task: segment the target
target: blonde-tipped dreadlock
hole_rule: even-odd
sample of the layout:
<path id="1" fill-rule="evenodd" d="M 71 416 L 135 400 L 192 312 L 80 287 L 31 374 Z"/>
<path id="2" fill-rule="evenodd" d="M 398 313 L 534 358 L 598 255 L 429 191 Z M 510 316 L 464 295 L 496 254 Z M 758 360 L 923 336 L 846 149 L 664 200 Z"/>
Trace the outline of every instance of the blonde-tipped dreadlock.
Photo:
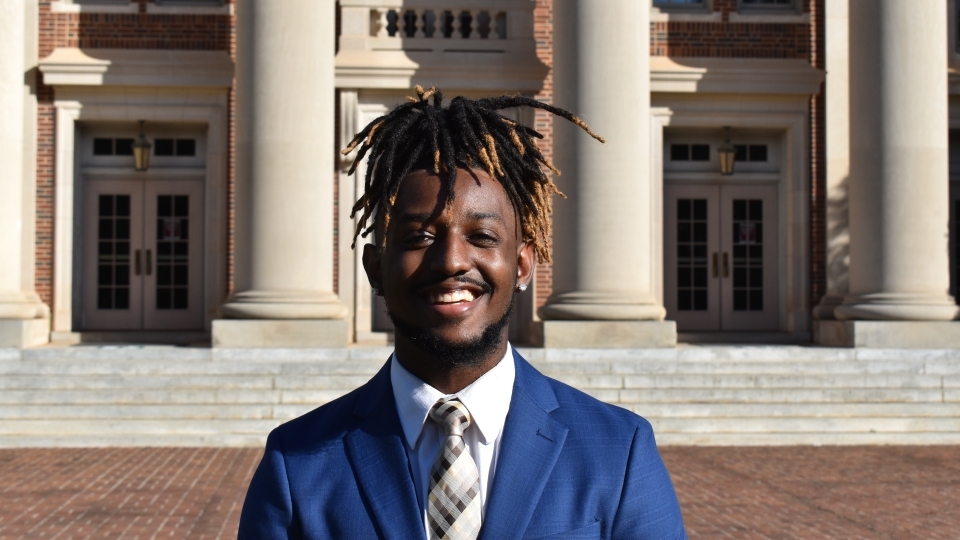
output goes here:
<path id="1" fill-rule="evenodd" d="M 425 90 L 416 86 L 417 97 L 408 96 L 406 103 L 372 122 L 359 132 L 342 152 L 345 156 L 360 147 L 350 171 L 351 175 L 369 151 L 371 158 L 366 172 L 364 192 L 352 209 L 351 217 L 362 212 L 353 238 L 379 230 L 379 247 L 384 248 L 391 214 L 403 177 L 415 168 L 429 169 L 439 176 L 445 188 L 448 202 L 453 200 L 458 167 L 482 166 L 491 177 L 503 185 L 520 219 L 524 237 L 532 240 L 540 262 L 551 262 L 547 243 L 551 233 L 552 194 L 563 195 L 541 167 L 545 167 L 558 176 L 561 172 L 541 154 L 535 140 L 543 138 L 542 134 L 498 114 L 500 110 L 525 106 L 547 111 L 570 121 L 602 143 L 604 139 L 595 133 L 579 118 L 567 111 L 530 98 L 514 95 L 474 100 L 456 96 L 444 109 L 442 92 L 434 87 Z M 376 223 L 366 225 L 371 216 L 376 216 Z"/>

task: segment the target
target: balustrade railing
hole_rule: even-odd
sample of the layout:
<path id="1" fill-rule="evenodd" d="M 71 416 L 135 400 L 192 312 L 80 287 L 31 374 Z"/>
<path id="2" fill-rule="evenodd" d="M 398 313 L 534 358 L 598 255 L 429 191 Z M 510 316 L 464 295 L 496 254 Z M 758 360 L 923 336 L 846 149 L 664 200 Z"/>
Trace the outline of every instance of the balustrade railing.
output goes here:
<path id="1" fill-rule="evenodd" d="M 454 39 L 507 39 L 507 12 L 484 9 L 449 9 L 445 10 L 425 8 L 373 8 L 371 12 L 371 28 L 372 36 L 379 37 Z"/>
<path id="2" fill-rule="evenodd" d="M 340 29 L 336 64 L 339 85 L 360 88 L 370 86 L 380 88 L 405 87 L 416 76 L 418 81 L 450 87 L 531 90 L 539 89 L 547 69 L 537 56 L 534 32 L 534 0 L 340 0 Z"/>

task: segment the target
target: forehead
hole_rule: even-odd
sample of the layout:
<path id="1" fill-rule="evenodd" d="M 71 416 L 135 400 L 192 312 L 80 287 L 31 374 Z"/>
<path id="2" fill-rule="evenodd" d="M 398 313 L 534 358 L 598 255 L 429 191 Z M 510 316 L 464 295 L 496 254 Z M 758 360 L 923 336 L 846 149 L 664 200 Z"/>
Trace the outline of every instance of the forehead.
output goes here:
<path id="1" fill-rule="evenodd" d="M 431 220 L 442 219 L 461 220 L 481 216 L 496 217 L 503 221 L 512 232 L 515 226 L 513 207 L 503 186 L 497 181 L 490 178 L 485 171 L 474 169 L 458 169 L 453 201 L 448 201 L 446 190 L 440 178 L 434 174 L 422 170 L 409 173 L 402 181 L 393 210 L 394 217 L 400 219 L 417 216 Z"/>

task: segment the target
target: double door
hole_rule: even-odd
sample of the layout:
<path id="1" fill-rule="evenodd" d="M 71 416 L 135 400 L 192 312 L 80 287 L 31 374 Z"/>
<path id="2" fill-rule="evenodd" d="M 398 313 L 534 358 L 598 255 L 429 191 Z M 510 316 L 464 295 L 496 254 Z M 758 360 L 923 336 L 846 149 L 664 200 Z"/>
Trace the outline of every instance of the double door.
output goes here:
<path id="1" fill-rule="evenodd" d="M 190 330 L 203 328 L 202 288 L 203 266 L 201 232 L 203 182 L 193 180 L 87 180 L 85 190 L 84 223 L 82 327 L 88 330 Z"/>
<path id="2" fill-rule="evenodd" d="M 664 302 L 670 319 L 675 320 L 679 331 L 710 331 L 743 330 L 768 331 L 779 330 L 777 248 L 777 192 L 775 186 L 733 185 L 667 185 L 665 189 L 665 231 Z"/>

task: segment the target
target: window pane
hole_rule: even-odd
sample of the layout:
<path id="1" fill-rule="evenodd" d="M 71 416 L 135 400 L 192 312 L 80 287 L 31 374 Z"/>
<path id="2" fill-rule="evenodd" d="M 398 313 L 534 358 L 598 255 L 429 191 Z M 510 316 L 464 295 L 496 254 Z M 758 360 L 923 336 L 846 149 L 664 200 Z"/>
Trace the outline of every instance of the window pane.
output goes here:
<path id="1" fill-rule="evenodd" d="M 708 309 L 707 280 L 708 267 L 707 250 L 708 225 L 707 220 L 707 199 L 678 199 L 677 236 L 677 308 L 681 311 L 704 311 Z"/>

